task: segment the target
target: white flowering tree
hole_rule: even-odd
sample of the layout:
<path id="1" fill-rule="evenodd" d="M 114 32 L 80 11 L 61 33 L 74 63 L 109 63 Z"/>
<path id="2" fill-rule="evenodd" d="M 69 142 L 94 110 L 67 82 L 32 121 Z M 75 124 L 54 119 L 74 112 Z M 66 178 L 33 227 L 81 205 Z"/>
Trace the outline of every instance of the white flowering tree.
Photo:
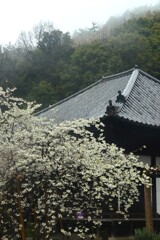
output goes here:
<path id="1" fill-rule="evenodd" d="M 94 233 L 93 228 L 97 227 L 108 212 L 113 212 L 127 217 L 129 209 L 138 199 L 139 194 L 138 187 L 143 184 L 149 187 L 149 178 L 145 172 L 149 167 L 139 162 L 133 154 L 125 155 L 123 150 L 118 148 L 114 145 L 108 145 L 103 138 L 103 125 L 98 121 L 94 119 L 86 120 L 81 119 L 71 122 L 67 122 L 57 125 L 52 121 L 47 122 L 34 116 L 33 113 L 38 106 L 20 99 L 14 98 L 11 90 L 4 91 L 0 88 L 0 102 L 1 106 L 0 117 L 0 191 L 1 197 L 0 201 L 1 213 L 1 239 L 26 239 L 26 230 L 28 227 L 32 228 L 35 239 L 51 239 L 56 228 L 56 225 L 59 224 L 62 234 L 69 236 L 74 232 L 83 238 L 87 234 L 93 237 Z M 93 137 L 96 130 L 99 137 Z"/>

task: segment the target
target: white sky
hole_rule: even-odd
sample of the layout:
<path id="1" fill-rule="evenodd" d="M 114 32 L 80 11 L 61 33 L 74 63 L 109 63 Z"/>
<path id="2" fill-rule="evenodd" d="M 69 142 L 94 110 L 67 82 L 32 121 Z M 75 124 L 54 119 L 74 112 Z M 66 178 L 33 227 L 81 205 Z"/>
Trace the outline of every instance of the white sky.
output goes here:
<path id="1" fill-rule="evenodd" d="M 64 32 L 68 31 L 72 34 L 76 30 L 80 28 L 91 27 L 93 21 L 100 24 L 106 23 L 110 16 L 117 16 L 122 14 L 126 10 L 131 9 L 135 9 L 136 7 L 148 5 L 149 6 L 153 6 L 159 2 L 160 0 L 0 0 L 0 44 L 7 44 L 10 42 L 14 44 L 18 37 L 21 31 L 28 31 L 32 30 L 33 26 L 37 25 L 40 21 L 44 22 L 45 21 L 53 22 L 54 27 Z"/>

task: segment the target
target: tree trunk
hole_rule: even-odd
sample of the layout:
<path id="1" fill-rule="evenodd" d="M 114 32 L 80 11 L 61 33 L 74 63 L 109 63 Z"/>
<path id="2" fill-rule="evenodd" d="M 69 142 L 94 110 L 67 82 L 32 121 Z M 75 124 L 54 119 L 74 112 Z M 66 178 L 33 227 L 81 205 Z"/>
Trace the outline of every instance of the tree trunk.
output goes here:
<path id="1" fill-rule="evenodd" d="M 60 229 L 64 229 L 63 224 L 63 222 L 61 218 L 59 218 Z M 65 236 L 61 231 L 62 240 L 65 240 Z"/>
<path id="2" fill-rule="evenodd" d="M 21 198 L 20 183 L 20 178 L 18 175 L 16 178 L 16 185 L 18 197 L 17 200 L 18 204 L 19 214 L 20 215 L 19 218 L 19 223 L 21 226 L 21 234 L 22 240 L 26 240 L 26 236 L 25 225 L 24 219 L 23 212 L 21 204 Z"/>
<path id="3" fill-rule="evenodd" d="M 34 220 L 35 236 L 35 240 L 39 240 L 39 224 L 37 220 L 37 216 L 36 211 L 34 208 L 32 211 L 33 212 Z"/>

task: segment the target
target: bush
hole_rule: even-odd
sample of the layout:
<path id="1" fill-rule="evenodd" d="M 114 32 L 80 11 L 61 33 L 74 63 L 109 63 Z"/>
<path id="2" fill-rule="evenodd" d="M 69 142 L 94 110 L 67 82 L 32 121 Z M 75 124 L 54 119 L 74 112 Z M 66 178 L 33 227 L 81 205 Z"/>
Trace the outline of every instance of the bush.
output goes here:
<path id="1" fill-rule="evenodd" d="M 148 229 L 142 228 L 144 229 L 136 229 L 135 232 L 135 238 L 134 236 L 133 240 L 160 240 L 160 234 L 152 233 L 147 230 Z"/>

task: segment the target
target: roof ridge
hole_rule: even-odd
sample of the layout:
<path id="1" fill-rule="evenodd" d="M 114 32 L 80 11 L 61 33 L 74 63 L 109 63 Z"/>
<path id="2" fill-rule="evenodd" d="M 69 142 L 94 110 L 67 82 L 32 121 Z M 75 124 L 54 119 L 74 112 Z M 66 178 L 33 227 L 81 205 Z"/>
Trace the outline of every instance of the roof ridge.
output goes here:
<path id="1" fill-rule="evenodd" d="M 36 116 L 49 110 L 55 107 L 68 100 L 78 95 L 91 88 L 94 86 L 95 86 L 101 82 L 106 81 L 110 79 L 111 80 L 116 77 L 119 76 L 121 76 L 128 73 L 132 72 L 135 69 L 133 68 L 128 70 L 127 70 L 120 73 L 114 74 L 109 76 L 103 77 L 99 80 L 83 89 L 73 94 L 68 97 L 67 97 L 60 101 L 46 108 L 41 110 L 42 111 L 37 111 L 39 112 L 35 113 L 35 117 Z"/>
<path id="2" fill-rule="evenodd" d="M 132 72 L 134 69 L 134 68 L 127 70 L 119 73 L 110 75 L 111 76 L 102 77 L 101 81 L 110 79 L 114 78 L 118 76 L 121 76 L 128 73 Z"/>
<path id="3" fill-rule="evenodd" d="M 136 68 L 132 73 L 130 78 L 125 88 L 126 89 L 124 89 L 122 94 L 125 98 L 126 100 L 129 96 L 130 92 L 131 92 L 134 85 L 137 79 L 139 73 L 139 69 Z"/>

